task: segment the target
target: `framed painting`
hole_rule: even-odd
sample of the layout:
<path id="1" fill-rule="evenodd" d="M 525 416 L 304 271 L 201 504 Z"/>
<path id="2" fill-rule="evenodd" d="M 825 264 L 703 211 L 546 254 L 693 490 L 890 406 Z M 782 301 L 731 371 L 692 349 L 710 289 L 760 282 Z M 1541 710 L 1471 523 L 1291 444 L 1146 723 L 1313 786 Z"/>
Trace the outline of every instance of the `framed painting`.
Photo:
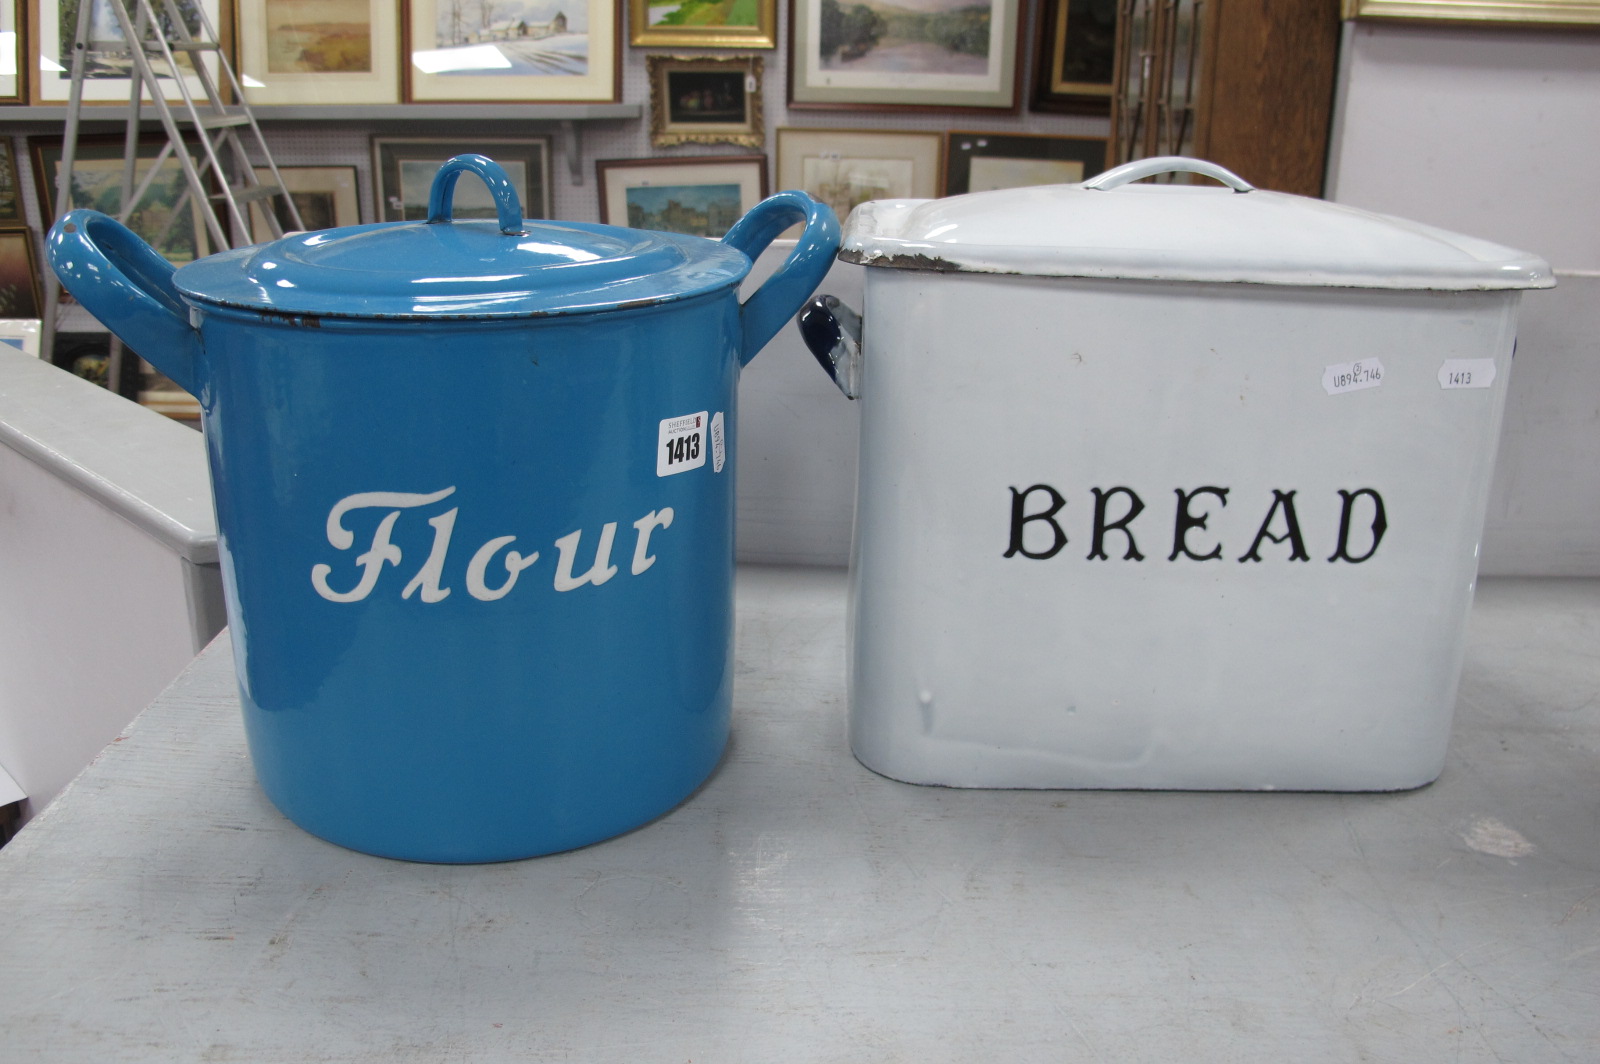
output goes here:
<path id="1" fill-rule="evenodd" d="M 761 87 L 764 60 L 757 56 L 730 58 L 692 58 L 652 55 L 646 56 L 651 90 L 651 143 L 662 147 L 685 143 L 729 143 L 758 149 L 764 145 L 764 116 Z"/>
<path id="2" fill-rule="evenodd" d="M 774 48 L 776 44 L 776 0 L 628 0 L 630 40 L 635 47 L 676 47 L 753 49 Z"/>
<path id="3" fill-rule="evenodd" d="M 194 202 L 180 162 L 170 154 L 161 164 L 142 199 L 123 222 L 167 260 L 178 266 L 210 253 L 210 241 L 200 205 Z M 91 208 L 115 217 L 121 212 L 124 169 L 125 137 L 120 134 L 80 136 L 71 177 L 70 206 Z M 63 145 L 61 136 L 29 137 L 36 189 L 43 218 L 53 223 L 59 214 L 56 195 Z M 135 187 L 154 166 L 166 139 L 164 134 L 145 134 L 137 147 Z"/>
<path id="4" fill-rule="evenodd" d="M 765 154 L 720 157 L 705 156 L 600 160 L 596 163 L 601 223 L 720 239 L 732 225 L 767 195 L 767 162 Z"/>
<path id="5" fill-rule="evenodd" d="M 894 132 L 879 130 L 843 130 L 779 128 L 776 137 L 778 188 L 801 189 L 831 206 L 842 221 L 855 206 L 872 199 L 899 198 L 934 198 L 939 195 L 942 134 L 935 132 Z"/>
<path id="6" fill-rule="evenodd" d="M 0 136 L 0 225 L 9 224 L 20 224 L 24 221 L 22 196 L 20 188 L 12 138 L 8 136 Z"/>
<path id="7" fill-rule="evenodd" d="M 0 0 L 0 103 L 22 102 L 25 98 L 25 87 L 22 76 L 24 69 L 20 13 L 21 0 Z"/>
<path id="8" fill-rule="evenodd" d="M 616 0 L 525 0 L 521 4 L 490 3 L 485 0 L 410 0 L 406 25 L 405 100 L 411 102 L 612 102 L 620 97 L 620 22 Z"/>
<path id="9" fill-rule="evenodd" d="M 1105 170 L 1109 139 L 1048 135 L 951 131 L 947 136 L 945 159 L 945 195 L 1027 186 L 1078 183 Z"/>
<path id="10" fill-rule="evenodd" d="M 377 213 L 379 221 L 426 220 L 429 194 L 436 172 L 449 158 L 466 153 L 486 154 L 505 170 L 521 197 L 524 218 L 548 218 L 550 211 L 550 139 L 544 137 L 457 140 L 424 138 L 373 138 Z M 496 207 L 486 185 L 475 177 L 467 174 L 455 185 L 452 218 L 496 218 Z"/>
<path id="11" fill-rule="evenodd" d="M 0 319 L 42 319 L 43 300 L 32 231 L 24 228 L 0 230 Z"/>
<path id="12" fill-rule="evenodd" d="M 1019 0 L 898 0 L 892 5 L 871 0 L 794 0 L 790 10 L 789 104 L 791 108 L 966 110 L 1017 111 L 1021 68 L 1018 54 L 1024 20 Z"/>
<path id="13" fill-rule="evenodd" d="M 299 216 L 300 226 L 295 226 L 282 197 L 274 197 L 271 204 L 281 229 L 285 233 L 297 229 L 309 232 L 361 224 L 357 187 L 358 173 L 354 165 L 329 166 L 278 166 L 279 176 Z M 250 207 L 253 241 L 264 242 L 274 238 L 262 204 L 256 203 Z M 255 171 L 257 179 L 264 183 L 271 181 L 271 170 L 259 166 Z"/>
<path id="14" fill-rule="evenodd" d="M 34 357 L 41 357 L 41 331 L 42 321 L 38 319 L 0 319 L 0 348 L 11 348 Z M 0 231 L 1 239 L 4 231 Z"/>
<path id="15" fill-rule="evenodd" d="M 31 0 L 31 97 L 35 104 L 65 103 L 69 100 L 72 61 L 80 1 L 93 4 L 90 14 L 92 30 L 97 40 L 121 40 L 121 29 L 104 0 Z M 85 102 L 129 102 L 133 69 L 130 59 L 100 53 L 87 60 L 83 93 Z M 217 41 L 221 0 L 176 0 L 187 30 L 194 37 Z M 189 55 L 179 55 L 178 65 L 187 71 L 182 82 L 192 96 L 204 97 L 204 85 L 193 71 Z M 202 62 L 215 80 L 217 76 L 216 54 L 200 53 Z M 175 80 L 163 94 L 167 100 L 177 102 L 184 98 Z"/>
<path id="16" fill-rule="evenodd" d="M 1118 0 L 1042 0 L 1030 109 L 1040 111 L 1097 114 L 1108 114 L 1113 93 Z"/>
<path id="17" fill-rule="evenodd" d="M 248 102 L 255 105 L 397 103 L 400 99 L 398 12 L 397 0 L 237 0 L 236 30 L 240 79 Z"/>

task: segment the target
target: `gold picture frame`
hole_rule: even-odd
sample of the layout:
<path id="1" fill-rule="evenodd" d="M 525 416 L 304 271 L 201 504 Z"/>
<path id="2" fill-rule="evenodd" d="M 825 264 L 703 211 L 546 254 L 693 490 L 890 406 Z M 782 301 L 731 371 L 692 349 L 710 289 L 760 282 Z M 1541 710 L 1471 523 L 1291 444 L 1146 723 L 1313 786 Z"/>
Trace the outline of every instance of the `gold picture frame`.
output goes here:
<path id="1" fill-rule="evenodd" d="M 647 62 L 651 101 L 651 141 L 656 147 L 692 143 L 725 143 L 760 149 L 764 143 L 764 113 L 762 103 L 763 59 L 759 56 L 721 57 L 689 57 L 648 55 Z"/>
<path id="2" fill-rule="evenodd" d="M 689 47 L 713 49 L 769 49 L 776 48 L 777 0 L 627 0 L 631 44 L 636 47 Z"/>
<path id="3" fill-rule="evenodd" d="M 1600 0 L 1343 0 L 1343 14 L 1346 19 L 1381 19 L 1403 21 L 1443 21 L 1467 24 L 1592 27 L 1600 26 Z"/>

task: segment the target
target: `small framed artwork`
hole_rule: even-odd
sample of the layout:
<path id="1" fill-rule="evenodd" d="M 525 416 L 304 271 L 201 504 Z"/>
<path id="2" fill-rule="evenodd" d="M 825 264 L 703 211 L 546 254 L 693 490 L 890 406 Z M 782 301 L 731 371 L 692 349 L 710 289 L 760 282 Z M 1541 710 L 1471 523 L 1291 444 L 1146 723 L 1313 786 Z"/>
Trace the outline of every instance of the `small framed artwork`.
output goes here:
<path id="1" fill-rule="evenodd" d="M 360 212 L 357 188 L 357 168 L 352 165 L 328 166 L 278 166 L 279 176 L 299 215 L 300 225 L 296 226 L 286 207 L 283 197 L 274 197 L 271 203 L 281 230 L 286 233 L 297 228 L 309 232 L 360 224 Z M 251 204 L 252 237 L 257 243 L 274 239 L 262 203 Z M 271 171 L 258 166 L 255 177 L 263 183 L 271 182 Z"/>
<path id="2" fill-rule="evenodd" d="M 0 224 L 20 224 L 24 221 L 22 198 L 12 140 L 10 136 L 0 136 Z"/>
<path id="3" fill-rule="evenodd" d="M 1078 183 L 1105 170 L 1109 139 L 1047 135 L 951 131 L 947 137 L 945 171 L 945 195 L 1038 185 Z"/>
<path id="4" fill-rule="evenodd" d="M 572 3 L 490 3 L 486 0 L 408 0 L 405 95 L 406 102 L 611 102 L 620 98 L 620 37 L 619 0 L 576 0 Z"/>
<path id="5" fill-rule="evenodd" d="M 21 77 L 25 68 L 19 17 L 21 0 L 0 0 L 0 103 L 12 103 L 24 101 L 26 88 Z"/>
<path id="6" fill-rule="evenodd" d="M 1113 93 L 1118 0 L 1043 0 L 1030 108 L 1039 111 L 1098 114 L 1108 114 Z"/>
<path id="7" fill-rule="evenodd" d="M 893 198 L 934 198 L 939 195 L 942 134 L 935 132 L 893 132 L 878 130 L 841 130 L 779 128 L 776 137 L 778 188 L 800 189 L 831 206 L 842 221 L 854 207 L 867 200 Z"/>
<path id="8" fill-rule="evenodd" d="M 753 49 L 774 48 L 776 44 L 776 0 L 627 0 L 629 10 L 630 42 L 637 47 L 680 47 Z"/>
<path id="9" fill-rule="evenodd" d="M 373 147 L 378 220 L 383 221 L 426 220 L 431 185 L 442 164 L 458 154 L 477 153 L 491 158 L 505 170 L 521 197 L 524 218 L 548 218 L 550 213 L 549 137 L 481 139 L 374 138 Z M 451 217 L 459 219 L 495 218 L 498 214 L 492 197 L 484 183 L 472 175 L 465 175 L 456 183 Z"/>
<path id="10" fill-rule="evenodd" d="M 210 242 L 201 206 L 193 200 L 185 174 L 177 158 L 168 155 L 142 197 L 124 223 L 167 260 L 178 266 L 210 253 Z M 125 138 L 122 133 L 79 137 L 72 177 L 71 207 L 96 209 L 115 217 L 121 212 L 124 169 Z M 59 215 L 56 195 L 63 145 L 61 136 L 29 137 L 36 190 L 43 218 L 52 223 Z M 135 189 L 153 167 L 166 141 L 165 134 L 144 134 L 136 150 Z M 188 146 L 193 159 L 195 148 Z"/>
<path id="11" fill-rule="evenodd" d="M 1020 0 L 897 0 L 893 6 L 855 0 L 793 0 L 790 16 L 789 104 L 791 108 L 965 110 L 1017 111 L 1021 68 L 1018 54 L 1024 20 Z"/>
<path id="12" fill-rule="evenodd" d="M 685 143 L 728 143 L 760 149 L 764 143 L 764 117 L 761 88 L 763 61 L 759 56 L 720 58 L 691 58 L 650 55 L 646 57 L 651 88 L 651 143 L 662 147 Z"/>
<path id="13" fill-rule="evenodd" d="M 767 160 L 765 154 L 720 157 L 706 156 L 599 160 L 597 165 L 601 223 L 651 230 L 718 238 L 767 195 Z"/>
<path id="14" fill-rule="evenodd" d="M 0 319 L 0 349 L 14 349 L 33 357 L 41 357 L 41 343 L 40 339 L 42 323 L 40 319 Z"/>
<path id="15" fill-rule="evenodd" d="M 64 103 L 70 99 L 71 69 L 80 0 L 31 0 L 31 94 L 34 104 Z M 82 99 L 91 102 L 128 102 L 131 93 L 130 76 L 133 70 L 127 60 L 99 52 L 87 60 Z M 189 35 L 199 39 L 217 40 L 221 0 L 177 0 Z M 191 96 L 204 98 L 204 86 L 192 67 L 190 55 L 178 55 L 179 66 L 190 70 L 181 81 Z M 105 18 L 95 21 L 95 35 L 102 40 L 121 40 L 120 28 L 107 9 Z M 201 60 L 215 82 L 218 75 L 215 53 L 200 52 Z M 164 95 L 168 101 L 179 102 L 183 97 L 177 81 L 170 79 Z"/>
<path id="16" fill-rule="evenodd" d="M 33 233 L 28 228 L 0 230 L 0 319 L 42 319 L 43 301 L 35 253 Z"/>
<path id="17" fill-rule="evenodd" d="M 397 0 L 238 0 L 236 21 L 240 78 L 247 102 L 257 105 L 397 103 L 400 99 L 398 12 Z"/>

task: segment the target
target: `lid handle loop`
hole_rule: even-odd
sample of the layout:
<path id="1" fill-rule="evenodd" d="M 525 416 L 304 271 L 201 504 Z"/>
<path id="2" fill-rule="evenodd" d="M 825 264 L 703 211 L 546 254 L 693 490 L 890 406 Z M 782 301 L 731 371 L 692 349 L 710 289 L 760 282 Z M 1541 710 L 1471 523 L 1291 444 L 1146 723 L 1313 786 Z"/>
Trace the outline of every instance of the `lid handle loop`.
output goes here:
<path id="1" fill-rule="evenodd" d="M 1178 172 L 1194 173 L 1214 179 L 1233 189 L 1238 194 L 1255 190 L 1253 186 L 1229 170 L 1208 161 L 1183 156 L 1163 156 L 1132 161 L 1100 174 L 1082 184 L 1084 189 L 1109 191 L 1128 183 L 1159 174 Z"/>
<path id="2" fill-rule="evenodd" d="M 443 164 L 435 177 L 430 190 L 428 224 L 451 222 L 455 185 L 462 172 L 473 172 L 484 181 L 495 201 L 500 231 L 506 235 L 521 235 L 524 231 L 522 209 L 516 189 L 506 172 L 492 160 L 480 154 L 463 154 L 450 159 Z"/>

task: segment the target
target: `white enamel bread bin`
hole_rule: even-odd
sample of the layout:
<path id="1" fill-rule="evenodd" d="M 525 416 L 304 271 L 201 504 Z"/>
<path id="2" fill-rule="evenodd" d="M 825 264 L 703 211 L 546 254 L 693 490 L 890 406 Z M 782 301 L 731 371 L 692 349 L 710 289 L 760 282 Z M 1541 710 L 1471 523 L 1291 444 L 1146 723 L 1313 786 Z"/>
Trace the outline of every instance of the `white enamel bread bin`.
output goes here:
<path id="1" fill-rule="evenodd" d="M 935 201 L 877 201 L 858 207 L 847 222 L 841 257 L 867 266 L 862 318 L 823 296 L 802 314 L 802 333 L 848 394 L 860 396 L 862 432 L 851 577 L 850 737 L 865 765 L 896 780 L 967 787 L 1384 790 L 1422 786 L 1443 768 L 1522 290 L 1552 286 L 1548 264 L 1523 252 L 1334 204 L 1259 190 L 1210 163 L 1172 158 L 1129 164 L 1083 184 L 986 192 Z M 1224 185 L 1130 184 L 1169 169 L 1207 174 Z"/>

